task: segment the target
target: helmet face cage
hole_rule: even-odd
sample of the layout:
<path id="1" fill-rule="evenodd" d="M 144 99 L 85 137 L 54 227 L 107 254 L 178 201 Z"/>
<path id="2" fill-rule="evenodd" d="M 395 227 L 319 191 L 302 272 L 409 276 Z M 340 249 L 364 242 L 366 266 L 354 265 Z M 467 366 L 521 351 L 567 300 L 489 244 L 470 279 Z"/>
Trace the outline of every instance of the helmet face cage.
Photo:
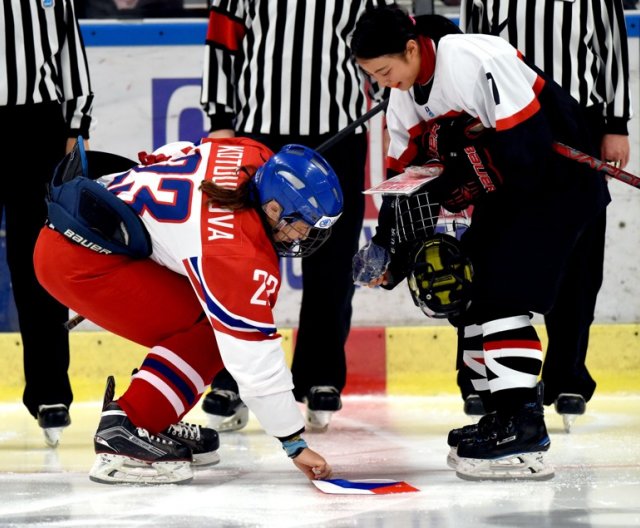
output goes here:
<path id="1" fill-rule="evenodd" d="M 470 224 L 470 217 L 466 210 L 456 213 L 452 213 L 443 208 L 429 196 L 428 191 L 419 191 L 409 196 L 396 196 L 394 205 L 396 229 L 395 234 L 396 239 L 399 244 L 414 244 L 424 241 L 435 233 L 444 233 L 452 235 L 459 239 Z"/>
<path id="2" fill-rule="evenodd" d="M 293 241 L 273 241 L 274 246 L 278 255 L 284 257 L 306 257 L 312 254 L 327 240 L 331 233 L 331 228 L 323 229 L 312 227 L 309 231 L 305 238 Z"/>
<path id="3" fill-rule="evenodd" d="M 470 260 L 462 254 L 459 243 L 453 236 L 444 234 L 436 234 L 418 246 L 407 282 L 414 302 L 428 316 L 434 318 L 447 318 L 461 314 L 468 308 L 473 270 Z"/>
<path id="4" fill-rule="evenodd" d="M 433 234 L 439 217 L 440 209 L 440 204 L 430 199 L 428 192 L 424 191 L 419 191 L 409 196 L 398 196 L 395 200 L 396 235 L 398 243 L 402 244 L 422 241 Z"/>

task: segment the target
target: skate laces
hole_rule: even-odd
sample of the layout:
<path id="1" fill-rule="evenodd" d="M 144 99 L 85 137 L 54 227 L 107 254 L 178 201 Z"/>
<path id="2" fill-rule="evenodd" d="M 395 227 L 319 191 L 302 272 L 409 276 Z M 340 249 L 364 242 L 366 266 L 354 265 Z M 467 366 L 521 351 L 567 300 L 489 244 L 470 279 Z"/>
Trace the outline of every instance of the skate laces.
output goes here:
<path id="1" fill-rule="evenodd" d="M 200 440 L 200 426 L 181 421 L 177 423 L 170 425 L 168 429 L 168 433 L 182 438 L 196 441 Z"/>
<path id="2" fill-rule="evenodd" d="M 495 413 L 491 413 L 482 417 L 479 421 L 477 425 L 477 429 L 479 434 L 485 435 L 490 433 L 495 426 L 497 422 L 497 417 Z"/>
<path id="3" fill-rule="evenodd" d="M 138 426 L 136 429 L 137 433 L 140 438 L 147 438 L 151 442 L 159 443 L 164 444 L 171 444 L 174 442 L 170 439 L 162 436 L 155 435 L 151 433 L 147 430 Z"/>

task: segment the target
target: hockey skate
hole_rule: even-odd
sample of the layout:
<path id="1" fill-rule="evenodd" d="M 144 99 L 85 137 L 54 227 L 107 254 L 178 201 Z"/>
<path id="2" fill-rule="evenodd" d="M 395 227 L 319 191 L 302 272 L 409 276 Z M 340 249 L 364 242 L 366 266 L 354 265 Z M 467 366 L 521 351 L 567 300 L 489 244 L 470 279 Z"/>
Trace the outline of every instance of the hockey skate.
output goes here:
<path id="1" fill-rule="evenodd" d="M 481 417 L 478 423 L 469 425 L 454 429 L 449 432 L 447 440 L 450 450 L 447 459 L 447 464 L 451 469 L 456 469 L 459 461 L 457 451 L 457 447 L 460 442 L 467 439 L 472 439 L 478 436 L 487 436 L 496 423 L 496 416 L 494 412 Z"/>
<path id="2" fill-rule="evenodd" d="M 578 416 L 583 415 L 586 411 L 586 402 L 583 396 L 579 394 L 567 393 L 560 393 L 554 403 L 555 411 L 562 416 L 564 428 L 566 433 L 570 433 L 573 423 Z"/>
<path id="3" fill-rule="evenodd" d="M 217 452 L 219 445 L 219 437 L 216 431 L 213 429 L 181 421 L 179 422 L 168 427 L 162 434 L 189 447 L 192 453 L 194 467 L 205 467 L 217 464 L 221 460 Z"/>
<path id="4" fill-rule="evenodd" d="M 54 448 L 58 446 L 61 434 L 64 428 L 70 425 L 71 421 L 67 406 L 63 404 L 54 404 L 50 405 L 40 405 L 38 408 L 37 418 L 38 424 L 43 430 L 46 444 L 50 447 Z"/>
<path id="5" fill-rule="evenodd" d="M 163 435 L 177 442 L 185 445 L 191 450 L 192 456 L 192 466 L 198 469 L 214 465 L 220 462 L 220 458 L 217 450 L 219 447 L 219 437 L 216 431 L 210 428 L 188 423 L 183 421 L 180 421 L 172 425 L 162 432 Z M 130 464 L 139 467 L 144 467 L 146 463 L 137 463 L 133 460 Z"/>
<path id="6" fill-rule="evenodd" d="M 457 448 L 458 464 L 455 472 L 458 477 L 468 480 L 497 480 L 530 479 L 542 480 L 552 478 L 554 473 L 553 468 L 544 461 L 544 453 L 550 448 L 550 440 L 545 426 L 542 408 L 538 403 L 530 403 L 511 417 L 505 418 L 496 415 L 495 422 L 491 427 L 474 437 L 461 440 Z"/>
<path id="7" fill-rule="evenodd" d="M 249 417 L 249 411 L 236 392 L 231 390 L 213 388 L 203 399 L 202 406 L 203 411 L 207 414 L 208 425 L 213 429 L 220 432 L 227 432 L 239 430 L 243 428 L 247 425 Z"/>
<path id="8" fill-rule="evenodd" d="M 317 432 L 325 432 L 328 428 L 333 413 L 341 409 L 342 405 L 339 391 L 334 386 L 313 386 L 309 391 L 308 395 L 303 399 L 307 406 L 306 417 L 305 415 L 306 423 L 310 430 Z"/>
<path id="9" fill-rule="evenodd" d="M 114 378 L 109 375 L 100 423 L 94 437 L 94 446 L 97 458 L 88 476 L 92 481 L 109 484 L 121 483 L 138 484 L 164 484 L 189 482 L 193 477 L 192 464 L 192 454 L 189 447 L 164 434 L 155 435 L 144 429 L 135 426 L 128 418 L 126 414 L 113 399 L 115 387 Z"/>

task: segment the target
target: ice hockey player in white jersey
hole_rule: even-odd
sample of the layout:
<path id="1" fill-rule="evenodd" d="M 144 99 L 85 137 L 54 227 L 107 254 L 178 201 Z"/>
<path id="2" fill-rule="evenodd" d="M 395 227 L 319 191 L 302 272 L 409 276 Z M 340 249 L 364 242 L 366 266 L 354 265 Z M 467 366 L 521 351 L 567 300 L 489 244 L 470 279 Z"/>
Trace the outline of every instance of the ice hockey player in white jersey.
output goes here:
<path id="1" fill-rule="evenodd" d="M 401 172 L 406 166 L 425 164 L 434 158 L 445 167 L 443 174 L 425 186 L 433 200 L 454 213 L 472 207 L 472 223 L 460 239 L 463 252 L 471 261 L 474 271 L 470 307 L 455 321 L 465 339 L 465 360 L 478 375 L 474 385 L 489 412 L 479 423 L 451 431 L 448 441 L 452 449 L 451 463 L 462 479 L 551 478 L 554 471 L 543 456 L 551 445 L 544 420 L 539 377 L 542 361 L 541 343 L 531 322 L 532 313 L 544 314 L 552 307 L 574 246 L 585 226 L 589 225 L 611 200 L 603 176 L 552 152 L 552 141 L 559 141 L 584 150 L 593 143 L 576 102 L 542 72 L 527 64 L 519 52 L 504 40 L 494 36 L 461 34 L 455 27 L 450 32 L 441 17 L 411 17 L 399 7 L 382 7 L 366 11 L 358 21 L 350 47 L 361 68 L 391 92 L 386 116 L 390 139 L 387 161 L 391 172 Z M 392 244 L 394 226 L 384 201 L 373 244 L 388 250 Z M 376 277 L 370 276 L 369 285 L 395 284 L 404 277 L 391 277 L 392 266 Z M 357 262 L 367 261 L 363 252 Z"/>
<path id="2" fill-rule="evenodd" d="M 278 256 L 304 257 L 314 252 L 326 239 L 342 211 L 342 194 L 335 172 L 319 154 L 304 146 L 288 145 L 275 155 L 262 144 L 247 138 L 203 139 L 199 144 L 181 143 L 168 145 L 108 175 L 98 166 L 106 161 L 77 148 L 54 175 L 49 194 L 49 223 L 40 233 L 34 258 L 38 277 L 45 288 L 65 305 L 105 329 L 151 349 L 125 392 L 114 402 L 114 380 L 108 382 L 102 417 L 95 436 L 96 461 L 89 476 L 99 482 L 182 482 L 192 479 L 191 463 L 196 454 L 190 447 L 188 436 L 199 441 L 203 428 L 174 427 L 197 402 L 223 364 L 238 382 L 242 398 L 268 433 L 278 438 L 295 465 L 309 478 L 327 478 L 332 467 L 301 438 L 305 422 L 292 393 L 292 380 L 272 314 L 280 286 Z"/>

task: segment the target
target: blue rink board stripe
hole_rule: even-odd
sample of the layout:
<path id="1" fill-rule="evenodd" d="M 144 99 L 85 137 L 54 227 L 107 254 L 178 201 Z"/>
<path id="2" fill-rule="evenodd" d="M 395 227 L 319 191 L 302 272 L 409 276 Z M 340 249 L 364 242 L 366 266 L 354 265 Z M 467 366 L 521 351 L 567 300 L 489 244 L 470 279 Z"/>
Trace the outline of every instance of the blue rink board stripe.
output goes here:
<path id="1" fill-rule="evenodd" d="M 91 20 L 81 20 L 80 24 L 82 33 L 86 46 L 102 47 L 117 46 L 152 46 L 203 45 L 205 40 L 207 20 L 184 22 L 179 19 L 171 20 L 167 19 L 163 22 L 129 21 L 102 23 Z M 628 37 L 640 37 L 640 13 L 632 13 L 626 12 L 626 19 Z M 459 20 L 456 16 L 451 18 L 457 25 Z"/>

